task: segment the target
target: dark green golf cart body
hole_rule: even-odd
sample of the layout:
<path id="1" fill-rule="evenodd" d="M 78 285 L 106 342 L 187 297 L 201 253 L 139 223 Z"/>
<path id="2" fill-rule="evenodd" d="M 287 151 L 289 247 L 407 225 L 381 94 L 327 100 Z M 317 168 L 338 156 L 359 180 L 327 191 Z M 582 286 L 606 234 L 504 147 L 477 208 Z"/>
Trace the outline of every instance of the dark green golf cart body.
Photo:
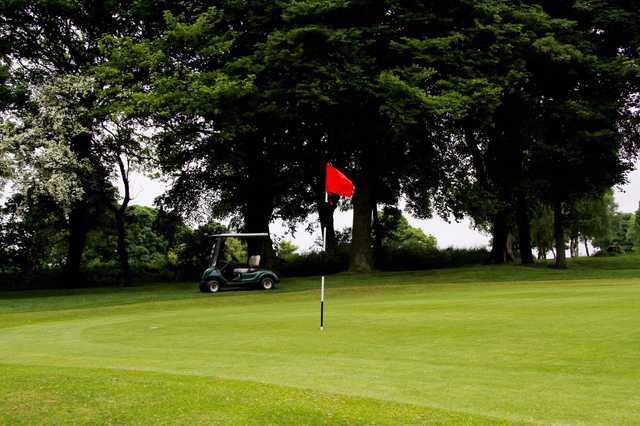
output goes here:
<path id="1" fill-rule="evenodd" d="M 200 292 L 216 293 L 223 287 L 238 286 L 245 286 L 259 288 L 266 290 L 270 290 L 274 288 L 276 284 L 280 282 L 279 277 L 273 271 L 259 267 L 261 255 L 248 253 L 249 257 L 246 267 L 235 268 L 231 270 L 226 269 L 230 266 L 223 262 L 219 259 L 225 238 L 236 238 L 240 239 L 251 238 L 267 238 L 270 236 L 266 233 L 230 233 L 213 235 L 215 241 L 211 251 L 210 266 L 204 272 L 200 281 Z"/>

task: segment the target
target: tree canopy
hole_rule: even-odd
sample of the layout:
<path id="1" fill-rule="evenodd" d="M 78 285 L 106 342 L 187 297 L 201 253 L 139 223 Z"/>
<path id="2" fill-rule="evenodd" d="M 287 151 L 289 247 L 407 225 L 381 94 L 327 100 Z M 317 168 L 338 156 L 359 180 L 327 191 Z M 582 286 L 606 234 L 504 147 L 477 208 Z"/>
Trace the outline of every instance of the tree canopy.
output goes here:
<path id="1" fill-rule="evenodd" d="M 140 257 L 133 233 L 141 232 L 130 219 L 129 171 L 156 167 L 170 187 L 157 201 L 161 223 L 228 221 L 234 229 L 265 233 L 276 218 L 293 227 L 315 214 L 327 232 L 330 251 L 338 248 L 332 215 L 340 202 L 335 196 L 324 202 L 323 169 L 330 162 L 354 179 L 354 198 L 340 206 L 354 209 L 349 259 L 351 271 L 370 271 L 384 241 L 435 247 L 429 237 L 410 230 L 394 208 L 402 204 L 415 216 L 471 217 L 476 226 L 492 234 L 492 260 L 498 264 L 519 258 L 522 263 L 534 263 L 533 246 L 545 253 L 554 246 L 557 267 L 564 267 L 566 241 L 574 254 L 578 240 L 604 240 L 605 219 L 612 216 L 607 190 L 624 182 L 640 147 L 640 35 L 640 11 L 633 1 L 462 0 L 413 2 L 402 0 L 327 0 L 202 2 L 143 0 L 127 2 L 31 1 L 0 1 L 0 101 L 2 128 L 0 143 L 0 179 L 10 182 L 14 195 L 5 207 L 8 217 L 23 215 L 25 228 L 41 220 L 64 227 L 59 258 L 71 280 L 82 281 L 81 270 L 91 233 L 104 227 L 103 211 L 112 213 L 122 282 L 130 282 L 129 264 Z M 122 195 L 114 188 L 117 180 L 124 188 Z"/>

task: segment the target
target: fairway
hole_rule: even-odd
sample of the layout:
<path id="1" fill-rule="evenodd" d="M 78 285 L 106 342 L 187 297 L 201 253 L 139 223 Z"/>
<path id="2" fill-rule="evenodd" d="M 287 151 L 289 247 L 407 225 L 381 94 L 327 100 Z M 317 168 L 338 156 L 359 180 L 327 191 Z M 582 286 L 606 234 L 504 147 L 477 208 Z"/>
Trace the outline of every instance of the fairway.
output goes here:
<path id="1" fill-rule="evenodd" d="M 9 293 L 0 293 L 0 424 L 66 423 L 301 424 L 640 424 L 640 261 L 631 259 L 594 259 L 572 264 L 572 270 L 558 271 L 543 267 L 481 267 L 439 271 L 330 276 L 327 281 L 326 331 L 318 331 L 318 278 L 287 279 L 273 292 L 228 291 L 213 295 L 199 294 L 194 283 L 157 285 L 137 288 Z"/>

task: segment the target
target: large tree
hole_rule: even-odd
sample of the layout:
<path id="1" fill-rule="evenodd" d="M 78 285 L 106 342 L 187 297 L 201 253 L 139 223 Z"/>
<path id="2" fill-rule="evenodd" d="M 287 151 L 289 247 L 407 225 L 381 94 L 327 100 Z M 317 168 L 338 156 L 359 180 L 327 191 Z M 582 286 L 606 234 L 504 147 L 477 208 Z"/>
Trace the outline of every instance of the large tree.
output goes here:
<path id="1" fill-rule="evenodd" d="M 557 235 L 563 235 L 563 216 L 572 199 L 598 191 L 620 181 L 629 164 L 624 154 L 634 153 L 632 104 L 636 73 L 637 35 L 625 28 L 637 22 L 637 11 L 626 1 L 568 2 L 482 0 L 477 2 L 333 1 L 225 2 L 214 8 L 179 3 L 158 22 L 159 11 L 136 1 L 129 11 L 151 17 L 154 24 L 118 24 L 102 45 L 111 60 L 100 68 L 100 80 L 123 116 L 151 119 L 164 172 L 170 176 L 172 186 L 162 203 L 178 212 L 195 216 L 202 210 L 208 215 L 233 218 L 247 231 L 266 231 L 274 217 L 294 221 L 307 215 L 314 207 L 319 210 L 322 225 L 328 227 L 333 208 L 322 203 L 322 167 L 328 161 L 346 170 L 355 182 L 351 269 L 365 271 L 372 269 L 372 220 L 379 204 L 394 204 L 403 193 L 413 211 L 427 217 L 434 206 L 443 213 L 471 214 L 478 223 L 492 226 L 495 261 L 508 260 L 511 229 L 515 229 L 523 263 L 531 262 L 530 204 L 540 198 L 555 206 Z M 100 61 L 101 54 L 92 41 L 86 51 L 96 52 L 87 63 Z M 85 5 L 79 16 L 94 9 Z M 112 18 L 129 14 L 111 11 Z M 20 17 L 28 22 L 30 13 Z"/>
<path id="2" fill-rule="evenodd" d="M 370 271 L 373 267 L 372 228 L 377 220 L 377 205 L 382 204 L 395 205 L 403 192 L 425 191 L 434 187 L 438 174 L 435 165 L 439 158 L 436 144 L 444 140 L 437 136 L 446 109 L 456 102 L 445 93 L 435 93 L 428 68 L 411 67 L 412 60 L 397 45 L 411 20 L 408 16 L 411 6 L 402 2 L 329 1 L 321 4 L 311 1 L 291 2 L 284 11 L 284 25 L 270 36 L 266 45 L 265 63 L 278 75 L 287 77 L 278 81 L 282 107 L 292 111 L 300 123 L 297 127 L 304 145 L 303 154 L 313 166 L 307 170 L 321 177 L 324 163 L 329 162 L 346 171 L 353 180 L 356 188 L 352 203 L 354 215 L 353 220 L 350 265 L 351 271 Z M 330 226 L 332 208 L 319 201 L 318 205 L 322 226 Z M 431 211 L 429 200 L 422 199 L 420 203 L 411 203 L 414 212 L 427 217 Z M 316 183 L 316 199 L 322 200 L 322 186 Z M 425 27 L 431 20 L 425 14 Z"/>
<path id="3" fill-rule="evenodd" d="M 168 192 L 161 201 L 165 207 L 187 216 L 230 217 L 247 232 L 265 232 L 274 217 L 294 221 L 305 216 L 313 199 L 308 194 L 309 185 L 303 178 L 302 172 L 307 165 L 302 163 L 297 152 L 302 145 L 299 134 L 292 126 L 296 119 L 275 104 L 270 70 L 263 65 L 260 47 L 275 26 L 281 22 L 281 12 L 278 5 L 271 2 L 255 2 L 248 5 L 230 2 L 205 11 L 192 20 L 183 20 L 171 14 L 166 13 L 167 29 L 160 37 L 142 42 L 133 38 L 105 40 L 105 45 L 111 60 L 101 68 L 102 79 L 109 82 L 112 92 L 121 94 L 121 106 L 131 115 L 150 119 L 156 129 L 157 151 L 163 171 L 173 178 Z"/>
<path id="4" fill-rule="evenodd" d="M 50 133 L 60 146 L 64 145 L 69 151 L 69 157 L 75 158 L 86 167 L 75 172 L 79 196 L 70 203 L 67 215 L 68 247 L 65 265 L 70 286 L 81 282 L 80 268 L 88 232 L 97 225 L 95 213 L 111 207 L 113 200 L 113 188 L 109 181 L 114 168 L 118 168 L 114 155 L 108 154 L 102 125 L 105 119 L 92 75 L 94 67 L 103 60 L 99 42 L 105 34 L 123 35 L 127 34 L 138 38 L 151 35 L 164 25 L 162 9 L 167 8 L 186 13 L 190 10 L 197 10 L 197 2 L 184 2 L 142 1 L 126 2 L 108 1 L 104 2 L 51 0 L 34 2 L 22 1 L 0 1 L 0 53 L 14 80 L 31 89 L 29 108 L 17 113 L 13 131 L 24 130 L 28 139 L 33 117 L 57 108 L 58 116 L 75 112 L 74 123 L 79 131 L 61 133 L 55 129 Z M 42 106 L 39 91 L 57 83 L 56 103 Z M 84 82 L 82 90 L 77 90 L 80 86 L 61 83 Z M 123 261 L 123 274 L 126 282 L 128 274 Z M 24 145 L 23 150 L 38 144 Z"/>
<path id="5" fill-rule="evenodd" d="M 526 177 L 526 152 L 529 111 L 525 84 L 527 76 L 520 55 L 522 49 L 531 44 L 537 33 L 526 27 L 539 20 L 539 10 L 489 0 L 477 2 L 456 1 L 445 4 L 430 2 L 418 4 L 401 2 L 396 6 L 399 12 L 398 36 L 392 44 L 400 60 L 392 74 L 397 86 L 404 85 L 404 99 L 421 100 L 421 110 L 399 110 L 399 117 L 413 121 L 414 132 L 422 135 L 422 147 L 431 145 L 430 159 L 436 159 L 435 167 L 417 167 L 414 173 L 407 174 L 406 195 L 417 212 L 434 205 L 444 217 L 453 214 L 456 218 L 469 213 L 480 226 L 491 228 L 493 235 L 493 260 L 500 264 L 511 258 L 510 245 L 512 223 L 517 223 L 520 234 L 522 259 L 525 264 L 532 261 L 530 242 Z M 540 31 L 549 31 L 550 24 L 542 21 Z"/>
<path id="6" fill-rule="evenodd" d="M 531 151 L 534 188 L 537 192 L 553 206 L 556 247 L 556 267 L 566 267 L 565 252 L 565 238 L 566 216 L 574 200 L 589 195 L 598 195 L 615 184 L 624 182 L 626 172 L 631 169 L 638 145 L 638 116 L 632 105 L 638 88 L 637 55 L 637 35 L 623 27 L 639 22 L 640 12 L 627 2 L 543 3 L 545 13 L 566 23 L 562 30 L 541 38 L 532 45 L 533 54 L 528 64 L 536 97 L 536 117 L 539 123 Z"/>
<path id="7" fill-rule="evenodd" d="M 107 175 L 95 152 L 92 137 L 91 119 L 87 113 L 93 101 L 93 93 L 78 88 L 68 76 L 77 76 L 96 63 L 98 51 L 98 38 L 108 27 L 118 28 L 113 12 L 117 5 L 108 3 L 53 1 L 39 2 L 5 1 L 0 3 L 0 13 L 4 17 L 0 22 L 0 48 L 10 64 L 15 79 L 23 81 L 23 85 L 38 89 L 33 91 L 33 108 L 18 118 L 14 131 L 23 131 L 26 144 L 15 149 L 25 152 L 41 143 L 30 137 L 37 132 L 44 132 L 42 142 L 48 139 L 54 142 L 51 146 L 67 151 L 67 158 L 73 158 L 86 167 L 74 171 L 74 179 L 59 182 L 59 186 L 75 182 L 77 189 L 68 193 L 79 195 L 68 199 L 68 250 L 66 260 L 66 267 L 71 284 L 78 280 L 81 259 L 86 241 L 86 235 L 94 224 L 92 210 L 100 209 L 109 185 L 106 181 Z M 38 115 L 53 115 L 65 124 L 66 129 L 53 129 Z M 41 101 L 47 99 L 39 94 L 48 92 L 54 97 L 48 100 L 62 101 L 49 104 Z M 57 165 L 48 159 L 42 164 L 44 171 Z M 74 110 L 83 112 L 73 117 L 69 117 Z M 70 171 L 74 168 L 70 162 Z M 61 197 L 62 191 L 56 194 Z"/>
<path id="8" fill-rule="evenodd" d="M 170 28 L 161 38 L 143 44 L 121 39 L 111 53 L 111 75 L 123 89 L 135 86 L 141 67 L 147 77 L 131 97 L 135 108 L 142 114 L 148 113 L 161 128 L 159 151 L 166 171 L 177 176 L 165 202 L 185 211 L 197 211 L 202 199 L 211 204 L 214 215 L 237 217 L 248 231 L 265 231 L 274 217 L 292 220 L 306 216 L 311 206 L 318 205 L 323 226 L 329 225 L 332 209 L 322 201 L 322 177 L 324 162 L 331 162 L 347 171 L 355 182 L 352 269 L 367 270 L 372 269 L 371 238 L 372 211 L 378 201 L 394 202 L 397 197 L 396 159 L 407 151 L 401 146 L 394 146 L 387 119 L 381 111 L 384 93 L 380 79 L 385 43 L 377 40 L 379 24 L 388 18 L 382 3 L 363 18 L 357 5 L 336 4 L 321 8 L 301 3 L 288 4 L 284 10 L 271 2 L 257 2 L 241 8 L 232 3 L 211 9 L 190 23 L 179 23 L 169 15 Z"/>
<path id="9" fill-rule="evenodd" d="M 412 16 L 441 16 L 441 24 L 420 28 L 421 21 L 416 19 L 410 27 L 418 35 L 402 38 L 399 44 L 413 59 L 409 67 L 420 65 L 434 69 L 432 79 L 438 80 L 438 87 L 460 94 L 462 108 L 451 109 L 447 154 L 462 166 L 443 171 L 445 185 L 437 192 L 448 212 L 471 214 L 478 224 L 489 223 L 493 234 L 493 259 L 500 264 L 508 259 L 511 228 L 516 228 L 522 263 L 531 263 L 530 203 L 541 198 L 555 205 L 558 245 L 562 234 L 562 205 L 587 193 L 598 193 L 622 179 L 630 164 L 628 160 L 635 149 L 633 115 L 629 104 L 635 89 L 637 35 L 627 30 L 618 31 L 616 24 L 626 27 L 637 20 L 637 11 L 627 2 L 549 2 L 527 1 L 507 2 L 486 0 L 478 2 L 453 2 L 440 9 L 429 3 L 409 7 L 416 13 Z M 558 256 L 558 264 L 563 265 L 564 249 Z"/>

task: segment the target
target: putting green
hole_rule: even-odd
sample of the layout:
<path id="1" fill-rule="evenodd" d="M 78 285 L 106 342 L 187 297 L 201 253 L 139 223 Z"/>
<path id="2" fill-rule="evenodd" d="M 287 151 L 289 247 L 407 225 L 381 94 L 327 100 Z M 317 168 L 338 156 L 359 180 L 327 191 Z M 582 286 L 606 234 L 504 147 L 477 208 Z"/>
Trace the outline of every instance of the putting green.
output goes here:
<path id="1" fill-rule="evenodd" d="M 490 267 L 431 272 L 328 277 L 326 331 L 318 331 L 318 293 L 315 279 L 287 280 L 274 292 L 230 291 L 211 296 L 197 293 L 194 285 L 162 285 L 130 289 L 16 293 L 0 295 L 0 423 L 201 423 L 322 424 L 509 423 L 630 424 L 640 422 L 640 272 L 630 269 L 618 273 L 606 268 L 597 273 L 576 264 L 574 272 L 508 267 Z"/>

